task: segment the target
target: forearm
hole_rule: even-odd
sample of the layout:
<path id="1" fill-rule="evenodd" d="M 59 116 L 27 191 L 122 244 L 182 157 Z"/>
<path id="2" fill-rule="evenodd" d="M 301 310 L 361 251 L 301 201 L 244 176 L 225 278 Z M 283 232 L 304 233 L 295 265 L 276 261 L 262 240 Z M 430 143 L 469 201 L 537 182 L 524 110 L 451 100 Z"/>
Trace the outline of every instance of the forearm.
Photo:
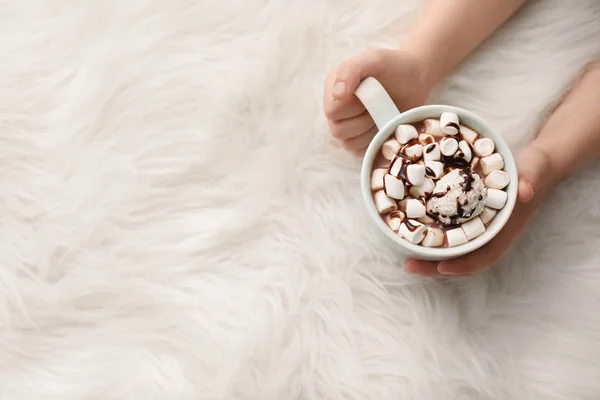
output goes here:
<path id="1" fill-rule="evenodd" d="M 431 81 L 435 84 L 453 70 L 456 66 L 522 6 L 527 0 L 428 0 L 420 19 L 407 36 L 401 45 L 404 50 L 418 54 L 424 58 L 423 68 L 427 68 Z"/>
<path id="2" fill-rule="evenodd" d="M 582 168 L 600 157 L 600 61 L 592 65 L 543 126 L 537 138 L 533 141 L 533 145 L 545 151 L 549 158 L 552 170 L 549 184 L 554 184 Z"/>

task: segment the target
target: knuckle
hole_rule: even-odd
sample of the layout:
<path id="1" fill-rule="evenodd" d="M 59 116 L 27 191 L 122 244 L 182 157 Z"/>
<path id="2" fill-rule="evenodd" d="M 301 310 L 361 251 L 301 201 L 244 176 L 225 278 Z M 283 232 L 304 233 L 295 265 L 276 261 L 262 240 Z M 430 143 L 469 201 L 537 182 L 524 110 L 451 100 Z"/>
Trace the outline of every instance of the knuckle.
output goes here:
<path id="1" fill-rule="evenodd" d="M 332 101 L 326 101 L 324 104 L 324 111 L 325 115 L 329 120 L 333 120 L 334 119 L 337 112 L 337 107 L 335 107 Z"/>
<path id="2" fill-rule="evenodd" d="M 371 49 L 369 49 L 364 52 L 363 55 L 366 61 L 371 64 L 378 64 L 384 61 L 385 57 L 385 49 L 375 48 Z"/>
<path id="3" fill-rule="evenodd" d="M 333 137 L 338 140 L 344 140 L 343 131 L 340 127 L 335 125 L 336 124 L 330 124 L 330 130 Z"/>

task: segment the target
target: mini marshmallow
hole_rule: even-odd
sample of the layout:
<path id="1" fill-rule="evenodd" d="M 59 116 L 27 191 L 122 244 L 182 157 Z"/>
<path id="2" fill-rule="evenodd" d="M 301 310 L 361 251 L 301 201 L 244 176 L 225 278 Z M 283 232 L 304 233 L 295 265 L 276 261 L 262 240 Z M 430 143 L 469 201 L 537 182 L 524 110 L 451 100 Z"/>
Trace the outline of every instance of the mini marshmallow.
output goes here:
<path id="1" fill-rule="evenodd" d="M 433 143 L 424 147 L 423 152 L 423 158 L 425 162 L 426 163 L 430 161 L 435 161 L 440 160 L 441 156 L 440 147 L 438 143 Z"/>
<path id="2" fill-rule="evenodd" d="M 484 209 L 479 216 L 479 217 L 485 225 L 486 224 L 487 224 L 496 216 L 497 212 L 496 210 L 486 207 Z"/>
<path id="3" fill-rule="evenodd" d="M 457 140 L 453 138 L 444 138 L 440 143 L 440 150 L 443 155 L 448 156 L 453 156 L 456 152 L 458 149 L 459 145 Z"/>
<path id="4" fill-rule="evenodd" d="M 427 119 L 425 120 L 424 121 L 424 132 L 433 136 L 441 137 L 445 134 L 441 131 L 440 126 L 440 121 L 436 119 Z"/>
<path id="5" fill-rule="evenodd" d="M 396 209 L 397 209 L 397 205 L 395 200 L 387 196 L 383 190 L 379 190 L 374 195 L 374 200 L 377 210 L 380 214 L 384 214 Z"/>
<path id="6" fill-rule="evenodd" d="M 478 157 L 474 157 L 472 161 L 470 166 L 473 171 L 479 164 L 480 160 L 480 158 Z"/>
<path id="7" fill-rule="evenodd" d="M 493 154 L 482 158 L 480 162 L 482 170 L 485 175 L 489 175 L 492 171 L 496 170 L 500 170 L 504 168 L 504 161 L 502 156 L 498 152 Z"/>
<path id="8" fill-rule="evenodd" d="M 398 141 L 402 144 L 406 144 L 410 141 L 414 139 L 418 138 L 418 133 L 416 128 L 412 125 L 407 124 L 403 124 L 398 126 L 395 131 L 395 136 Z"/>
<path id="9" fill-rule="evenodd" d="M 409 157 L 413 162 L 417 161 L 422 156 L 423 152 L 423 147 L 419 142 L 418 144 L 414 144 L 410 146 L 405 147 L 403 150 L 405 155 Z"/>
<path id="10" fill-rule="evenodd" d="M 420 201 L 416 199 L 407 199 L 406 205 L 406 209 L 405 213 L 408 218 L 418 218 L 426 216 L 426 206 Z"/>
<path id="11" fill-rule="evenodd" d="M 499 170 L 494 170 L 486 177 L 484 183 L 488 188 L 497 189 L 504 189 L 510 182 L 510 176 L 505 171 Z"/>
<path id="12" fill-rule="evenodd" d="M 424 165 L 420 164 L 410 164 L 406 169 L 406 173 L 407 183 L 414 186 L 418 186 L 423 184 L 425 177 L 425 171 L 426 169 Z"/>
<path id="13" fill-rule="evenodd" d="M 426 175 L 432 178 L 437 179 L 441 178 L 444 173 L 444 165 L 442 162 L 438 161 L 430 161 L 425 164 L 426 168 Z"/>
<path id="14" fill-rule="evenodd" d="M 401 224 L 398 232 L 400 236 L 401 236 L 410 242 L 414 244 L 418 244 L 424 239 L 427 229 L 424 225 L 415 220 L 408 220 Z M 407 221 L 410 226 L 412 227 L 407 226 Z"/>
<path id="15" fill-rule="evenodd" d="M 479 217 L 476 217 L 460 225 L 465 234 L 468 240 L 471 240 L 479 236 L 484 233 L 486 229 L 483 223 Z"/>
<path id="16" fill-rule="evenodd" d="M 435 219 L 429 216 L 430 215 L 426 215 L 424 216 L 416 219 L 420 222 L 424 224 L 433 224 L 435 223 Z"/>
<path id="17" fill-rule="evenodd" d="M 443 112 L 440 118 L 440 128 L 442 132 L 448 135 L 455 136 L 459 131 L 459 118 L 457 114 L 449 112 Z"/>
<path id="18" fill-rule="evenodd" d="M 467 141 L 471 144 L 473 144 L 477 140 L 479 136 L 476 132 L 465 126 L 461 125 L 460 128 L 460 132 L 463 139 Z"/>
<path id="19" fill-rule="evenodd" d="M 428 177 L 426 177 L 422 185 L 410 187 L 409 192 L 411 196 L 416 197 L 425 197 L 433 193 L 435 186 L 434 180 Z"/>
<path id="20" fill-rule="evenodd" d="M 464 232 L 462 228 L 457 228 L 453 229 L 446 232 L 446 235 L 449 247 L 453 247 L 456 246 L 461 245 L 468 242 L 468 239 Z"/>
<path id="21" fill-rule="evenodd" d="M 471 148 L 468 142 L 467 142 L 463 140 L 461 142 L 460 140 L 458 147 L 458 152 L 454 156 L 463 159 L 467 162 L 470 162 L 472 158 L 472 153 Z"/>
<path id="22" fill-rule="evenodd" d="M 426 247 L 438 247 L 442 245 L 444 240 L 444 234 L 441 229 L 433 228 L 428 228 L 425 237 L 420 244 Z"/>
<path id="23" fill-rule="evenodd" d="M 375 191 L 378 190 L 383 189 L 384 181 L 384 177 L 387 173 L 387 170 L 383 168 L 380 168 L 373 170 L 371 178 L 371 189 Z"/>
<path id="24" fill-rule="evenodd" d="M 392 162 L 389 170 L 391 175 L 398 177 L 402 168 L 402 167 L 407 160 L 402 157 L 396 157 Z"/>
<path id="25" fill-rule="evenodd" d="M 477 156 L 481 157 L 485 157 L 490 155 L 494 152 L 495 146 L 494 142 L 491 139 L 487 138 L 482 138 L 477 140 L 476 140 L 474 144 L 474 151 Z"/>
<path id="26" fill-rule="evenodd" d="M 435 142 L 435 140 L 433 136 L 429 134 L 425 133 L 423 133 L 419 135 L 419 142 L 424 146 Z"/>
<path id="27" fill-rule="evenodd" d="M 387 196 L 398 200 L 402 200 L 405 195 L 405 191 L 404 182 L 400 179 L 390 174 L 386 174 L 384 178 L 384 190 Z"/>
<path id="28" fill-rule="evenodd" d="M 397 232 L 401 224 L 405 217 L 404 213 L 400 211 L 393 211 L 386 216 L 385 219 L 386 224 L 394 231 Z"/>
<path id="29" fill-rule="evenodd" d="M 381 150 L 382 153 L 384 158 L 391 161 L 397 155 L 400 150 L 401 146 L 399 142 L 398 141 L 394 139 L 390 139 L 383 144 Z"/>
<path id="30" fill-rule="evenodd" d="M 507 192 L 502 190 L 494 189 L 487 189 L 487 195 L 486 206 L 498 210 L 503 208 L 506 203 L 507 199 Z"/>

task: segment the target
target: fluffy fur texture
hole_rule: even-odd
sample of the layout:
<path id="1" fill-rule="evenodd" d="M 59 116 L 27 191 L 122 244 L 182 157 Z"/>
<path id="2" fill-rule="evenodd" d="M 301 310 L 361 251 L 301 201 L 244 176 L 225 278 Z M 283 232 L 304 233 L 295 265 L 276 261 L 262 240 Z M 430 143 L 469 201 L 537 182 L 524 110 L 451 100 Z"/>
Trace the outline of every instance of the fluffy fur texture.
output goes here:
<path id="1" fill-rule="evenodd" d="M 600 166 L 595 165 L 557 188 L 519 243 L 495 269 L 471 277 L 449 280 L 423 279 L 405 274 L 401 259 L 376 240 L 362 208 L 358 179 L 359 161 L 334 145 L 325 128 L 320 101 L 325 72 L 333 65 L 369 47 L 395 45 L 419 13 L 420 1 L 363 0 L 95 1 L 58 0 L 30 2 L 3 0 L 0 5 L 0 399 L 423 399 L 597 399 L 600 392 L 600 202 Z M 530 139 L 540 122 L 589 61 L 600 55 L 600 3 L 596 0 L 544 0 L 530 4 L 436 92 L 429 102 L 456 104 L 481 114 L 501 130 L 516 150 Z"/>

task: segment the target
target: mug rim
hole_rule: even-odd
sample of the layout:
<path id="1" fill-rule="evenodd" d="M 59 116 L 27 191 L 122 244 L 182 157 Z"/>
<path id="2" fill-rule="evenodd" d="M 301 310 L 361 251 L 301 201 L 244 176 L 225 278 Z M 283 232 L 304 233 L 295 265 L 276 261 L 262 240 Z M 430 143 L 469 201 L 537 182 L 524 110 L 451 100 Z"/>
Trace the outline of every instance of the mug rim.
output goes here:
<path id="1" fill-rule="evenodd" d="M 440 260 L 458 257 L 472 252 L 482 247 L 494 238 L 503 228 L 512 214 L 517 200 L 518 184 L 518 175 L 515 158 L 510 148 L 504 139 L 483 118 L 472 112 L 458 107 L 446 105 L 425 105 L 403 112 L 381 128 L 370 143 L 363 159 L 361 171 L 361 184 L 364 203 L 368 214 L 382 233 L 411 255 L 431 260 Z M 391 137 L 395 128 L 402 123 L 413 123 L 428 118 L 439 118 L 442 112 L 452 112 L 469 121 L 463 124 L 477 132 L 481 136 L 493 139 L 497 152 L 503 156 L 505 166 L 504 170 L 510 175 L 510 183 L 506 189 L 507 195 L 507 201 L 504 207 L 497 214 L 482 235 L 459 246 L 430 248 L 418 244 L 414 244 L 401 237 L 385 223 L 375 206 L 371 188 L 371 179 L 373 163 L 383 143 Z M 416 117 L 425 114 L 429 116 Z"/>

